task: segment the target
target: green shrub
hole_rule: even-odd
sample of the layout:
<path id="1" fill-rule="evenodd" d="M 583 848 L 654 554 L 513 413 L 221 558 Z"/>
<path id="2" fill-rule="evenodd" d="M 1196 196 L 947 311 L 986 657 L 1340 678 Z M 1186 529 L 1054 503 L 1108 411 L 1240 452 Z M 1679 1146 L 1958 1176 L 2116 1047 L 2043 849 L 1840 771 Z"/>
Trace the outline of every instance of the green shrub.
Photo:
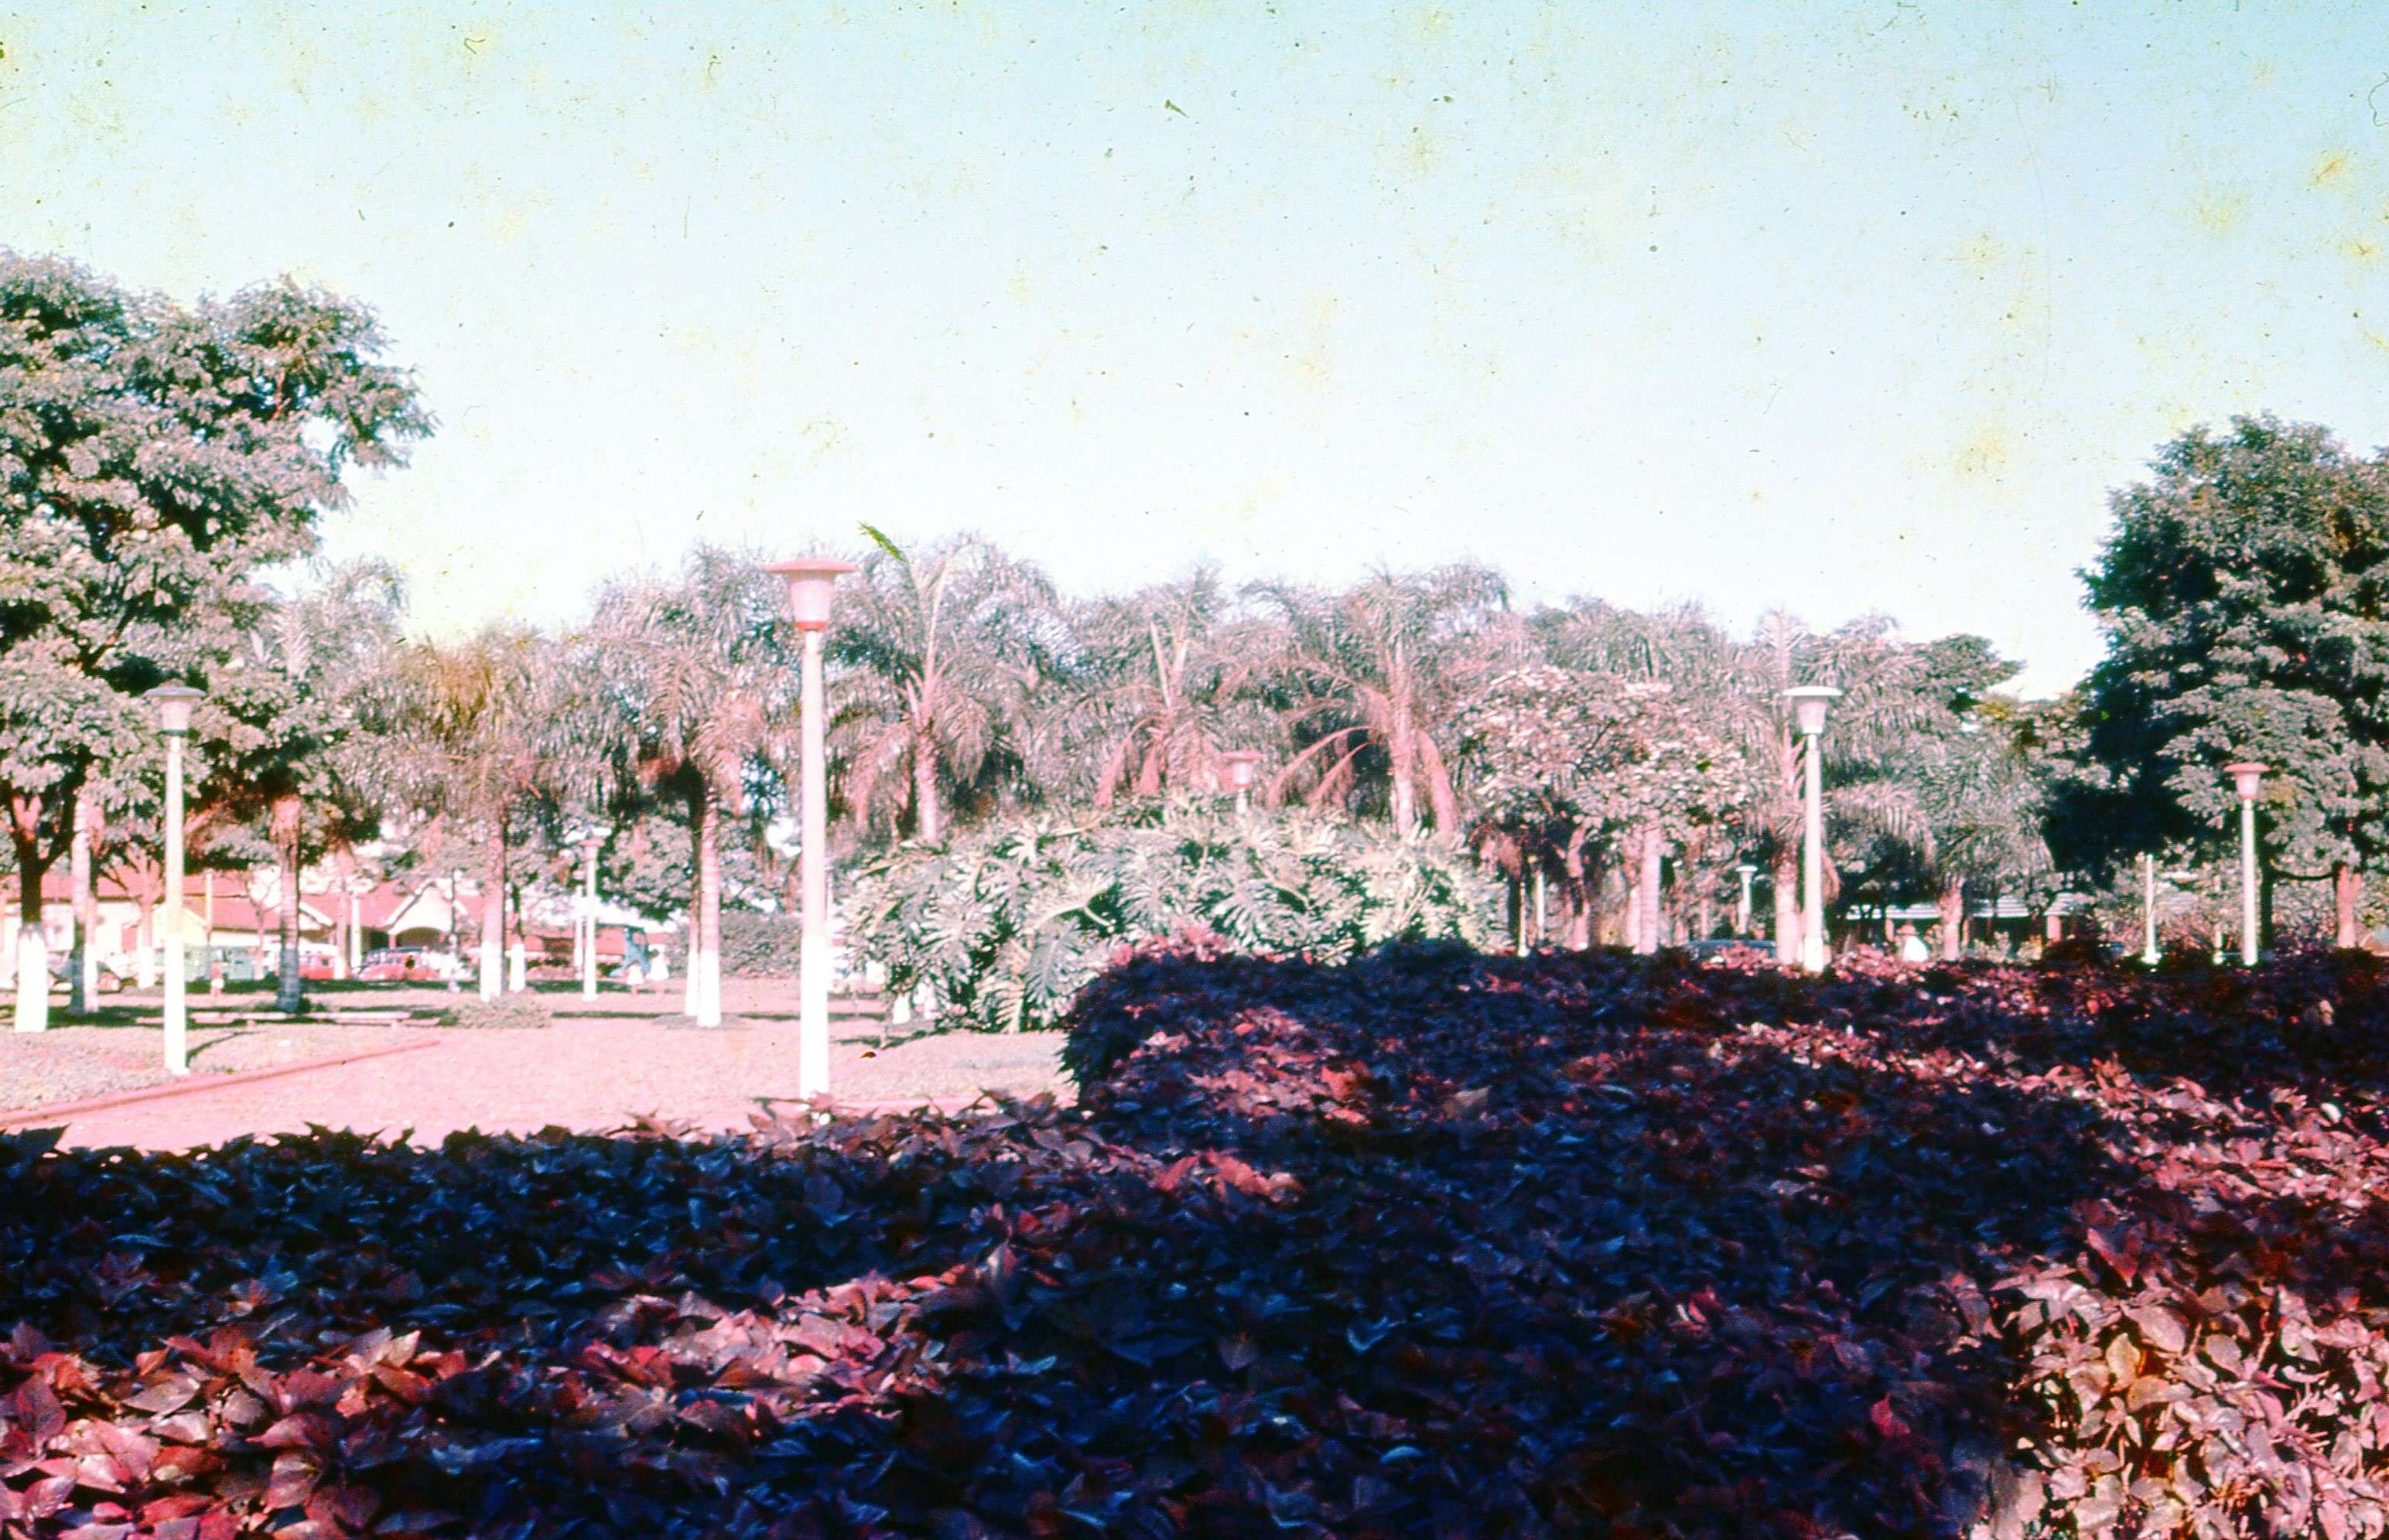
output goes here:
<path id="1" fill-rule="evenodd" d="M 1306 812 L 1256 812 L 1241 817 L 1203 808 L 1146 806 L 1102 824 L 1033 816 L 960 834 L 940 848 L 904 845 L 866 859 L 847 885 L 846 943 L 854 964 L 885 963 L 893 993 L 926 986 L 932 1012 L 945 1025 L 997 1031 L 1049 1028 L 1123 943 L 1207 930 L 1238 949 L 1339 962 L 1383 942 L 1448 938 L 1480 944 L 1492 929 L 1494 888 L 1463 853 Z"/>
<path id="2" fill-rule="evenodd" d="M 721 915 L 722 966 L 724 976 L 739 978 L 794 978 L 798 971 L 801 929 L 797 916 L 782 913 L 763 913 L 725 909 Z"/>
<path id="3" fill-rule="evenodd" d="M 477 997 L 462 999 L 441 1011 L 434 1021 L 437 1026 L 468 1029 L 522 1029 L 543 1028 L 552 1025 L 552 1015 L 546 1002 L 536 995 L 527 993 L 483 999 Z"/>

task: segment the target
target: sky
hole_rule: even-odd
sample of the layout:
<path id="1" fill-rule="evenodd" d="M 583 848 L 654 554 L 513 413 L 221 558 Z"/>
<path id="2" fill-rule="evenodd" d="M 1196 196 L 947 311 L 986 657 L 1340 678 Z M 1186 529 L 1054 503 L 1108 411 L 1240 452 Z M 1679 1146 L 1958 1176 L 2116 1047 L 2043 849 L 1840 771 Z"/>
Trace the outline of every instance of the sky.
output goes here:
<path id="1" fill-rule="evenodd" d="M 325 526 L 331 554 L 385 554 L 408 571 L 416 629 L 449 634 L 501 615 L 567 624 L 608 576 L 671 566 L 699 539 L 780 554 L 854 546 L 865 519 L 905 542 L 973 528 L 1036 559 L 1071 591 L 1119 591 L 1212 562 L 1230 577 L 1340 581 L 1370 569 L 1477 559 L 1503 569 L 1522 605 L 1588 593 L 1628 605 L 1696 600 L 1736 629 L 1778 607 L 1821 626 L 1880 611 L 1915 636 L 1974 630 L 2027 666 L 2024 689 L 2062 690 L 2099 651 L 2075 573 L 2096 555 L 2110 490 L 2135 478 L 2168 436 L 2247 411 L 2325 422 L 2358 449 L 2389 439 L 2389 29 L 2378 6 L 2172 3 L 1338 4 L 1336 0 L 677 6 L 0 0 L 0 246 L 68 255 L 128 285 L 188 299 L 287 274 L 368 302 L 441 424 L 405 468 L 367 479 Z"/>

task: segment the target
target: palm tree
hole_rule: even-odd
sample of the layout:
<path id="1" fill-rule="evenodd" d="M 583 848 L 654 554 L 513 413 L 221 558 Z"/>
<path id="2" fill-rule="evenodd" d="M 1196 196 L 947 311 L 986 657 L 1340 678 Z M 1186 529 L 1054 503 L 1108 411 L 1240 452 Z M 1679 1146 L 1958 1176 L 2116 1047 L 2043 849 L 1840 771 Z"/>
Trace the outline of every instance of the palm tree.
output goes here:
<path id="1" fill-rule="evenodd" d="M 702 545 L 689 554 L 678 581 L 620 586 L 601 597 L 588 640 L 602 661 L 603 687 L 616 712 L 631 777 L 640 791 L 683 806 L 692 839 L 694 886 L 690 897 L 686 988 L 689 1015 L 701 1026 L 721 1024 L 721 823 L 746 808 L 795 711 L 795 666 L 783 594 L 756 557 Z"/>
<path id="2" fill-rule="evenodd" d="M 385 746 L 375 741 L 363 704 L 381 683 L 397 638 L 403 600 L 401 579 L 388 563 L 367 560 L 322 570 L 310 592 L 272 605 L 209 671 L 210 704 L 226 725 L 211 743 L 201 803 L 221 802 L 231 817 L 262 822 L 278 872 L 281 962 L 277 974 L 276 1008 L 295 1014 L 304 1009 L 301 961 L 301 874 L 311 852 L 352 846 L 376 826 Z M 185 895 L 170 894 L 166 902 L 180 905 Z"/>
<path id="3" fill-rule="evenodd" d="M 1066 765 L 1092 766 L 1092 784 L 1084 788 L 1096 808 L 1109 808 L 1121 794 L 1143 798 L 1219 789 L 1222 753 L 1257 743 L 1271 730 L 1269 712 L 1248 690 L 1257 676 L 1254 629 L 1232 618 L 1228 593 L 1214 572 L 1204 568 L 1183 579 L 1077 606 L 1072 615 L 1080 681 L 1060 732 L 1031 734 L 1041 752 L 1058 741 Z M 1073 778 L 1066 772 L 1039 777 L 1049 787 Z"/>
<path id="4" fill-rule="evenodd" d="M 510 845 L 517 827 L 539 804 L 587 778 L 589 758 L 558 719 L 561 676 L 543 640 L 529 630 L 499 624 L 454 644 L 418 643 L 404 648 L 390 679 L 392 697 L 387 706 L 403 734 L 404 757 L 392 767 L 419 811 L 479 829 L 483 842 L 479 995 L 492 999 L 502 992 Z"/>
<path id="5" fill-rule="evenodd" d="M 1805 807 L 1803 748 L 1786 692 L 1795 685 L 1822 684 L 1841 688 L 1820 745 L 1824 757 L 1825 810 L 1829 822 L 1859 833 L 1921 842 L 1926 832 L 1911 783 L 1884 770 L 1910 748 L 1928 714 L 1926 655 L 1899 641 L 1887 618 L 1867 617 L 1819 634 L 1781 611 L 1763 617 L 1756 639 L 1736 650 L 1719 701 L 1759 773 L 1746 824 L 1771 872 L 1778 958 L 1790 964 L 1799 957 L 1804 924 L 1797 886 Z M 1829 852 L 1821 863 L 1828 900 L 1839 885 Z"/>
<path id="6" fill-rule="evenodd" d="M 1422 791 L 1438 837 L 1456 838 L 1461 823 L 1459 802 L 1440 733 L 1448 733 L 1458 701 L 1514 654 L 1502 579 L 1488 567 L 1462 565 L 1412 575 L 1381 570 L 1338 594 L 1286 585 L 1260 585 L 1253 594 L 1277 620 L 1276 645 L 1269 662 L 1284 725 L 1297 747 L 1267 790 L 1272 803 L 1298 785 L 1315 805 L 1351 795 L 1369 753 L 1387 783 L 1387 808 L 1396 830 L 1406 835 L 1417 828 Z"/>
<path id="7" fill-rule="evenodd" d="M 1027 727 L 1040 691 L 1056 677 L 1068 641 L 1052 585 L 1041 570 L 968 535 L 910 556 L 874 532 L 876 547 L 865 555 L 855 579 L 840 589 L 839 620 L 827 638 L 827 661 L 838 671 L 830 732 L 845 804 L 860 826 L 882 817 L 892 830 L 909 805 L 912 836 L 926 845 L 943 841 L 948 801 L 974 808 L 993 800 L 1010 781 L 1016 783 L 1028 757 Z"/>

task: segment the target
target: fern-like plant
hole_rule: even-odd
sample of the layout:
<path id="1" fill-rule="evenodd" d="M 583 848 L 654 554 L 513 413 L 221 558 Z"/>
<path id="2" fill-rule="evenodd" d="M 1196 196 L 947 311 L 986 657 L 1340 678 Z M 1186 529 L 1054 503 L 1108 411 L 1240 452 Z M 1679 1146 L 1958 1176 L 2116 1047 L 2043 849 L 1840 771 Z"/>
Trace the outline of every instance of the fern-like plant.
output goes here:
<path id="1" fill-rule="evenodd" d="M 1096 822 L 1032 815 L 961 834 L 943 846 L 899 846 L 870 858 L 845 889 L 847 940 L 860 957 L 885 964 L 892 991 L 929 995 L 934 1017 L 948 1026 L 1009 1031 L 1052 1027 L 1121 944 L 1207 930 L 1238 948 L 1338 962 L 1387 941 L 1448 938 L 1480 944 L 1491 931 L 1494 891 L 1468 857 L 1421 837 L 1405 838 L 1328 816 L 1283 809 L 1234 815 L 1196 805 L 1142 803 Z"/>

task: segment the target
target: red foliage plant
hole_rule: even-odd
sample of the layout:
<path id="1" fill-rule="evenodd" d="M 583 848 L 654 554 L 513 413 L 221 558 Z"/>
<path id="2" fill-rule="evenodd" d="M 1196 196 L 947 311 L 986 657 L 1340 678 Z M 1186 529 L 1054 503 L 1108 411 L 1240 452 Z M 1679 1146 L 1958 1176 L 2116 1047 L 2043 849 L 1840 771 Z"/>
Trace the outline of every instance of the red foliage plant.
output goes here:
<path id="1" fill-rule="evenodd" d="M 1130 957 L 1081 996 L 1070 1051 L 1081 1101 L 683 1138 L 668 1127 L 409 1145 L 332 1132 L 179 1155 L 61 1150 L 38 1135 L 1 1142 L 0 1534 L 79 1536 L 621 1535 L 2380 1535 L 2389 1348 L 2381 1053 L 2389 987 L 2368 961 L 2318 955 L 2243 973 L 1895 966 L 1808 979 L 1763 968 L 1599 955 L 1501 959 L 1412 948 L 1334 969 L 1189 948 Z"/>

